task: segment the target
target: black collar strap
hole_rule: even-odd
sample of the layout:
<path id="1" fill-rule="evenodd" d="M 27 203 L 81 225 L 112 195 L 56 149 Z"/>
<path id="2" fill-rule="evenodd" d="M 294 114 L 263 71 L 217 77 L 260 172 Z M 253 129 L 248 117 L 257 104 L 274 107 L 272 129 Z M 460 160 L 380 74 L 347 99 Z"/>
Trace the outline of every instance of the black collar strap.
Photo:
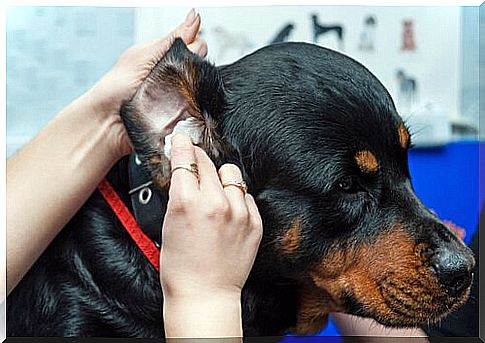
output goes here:
<path id="1" fill-rule="evenodd" d="M 128 169 L 129 179 L 129 192 L 132 206 L 135 218 L 143 232 L 159 247 L 161 242 L 161 231 L 164 214 L 166 210 L 167 196 L 163 193 L 154 185 L 150 176 L 143 168 L 136 154 L 129 155 Z"/>

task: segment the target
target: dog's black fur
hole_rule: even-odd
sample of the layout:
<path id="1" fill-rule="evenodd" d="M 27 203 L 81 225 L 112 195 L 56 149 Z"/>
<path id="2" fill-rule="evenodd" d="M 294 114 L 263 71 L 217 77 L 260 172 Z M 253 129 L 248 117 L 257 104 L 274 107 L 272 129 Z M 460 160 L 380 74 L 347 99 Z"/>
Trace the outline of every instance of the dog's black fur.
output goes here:
<path id="1" fill-rule="evenodd" d="M 242 293 L 244 335 L 277 335 L 290 331 L 309 334 L 322 327 L 329 311 L 340 310 L 371 317 L 391 326 L 416 326 L 436 319 L 456 308 L 468 296 L 469 272 L 473 265 L 472 253 L 414 196 L 407 164 L 408 135 L 389 95 L 380 82 L 360 64 L 338 53 L 309 44 L 295 43 L 276 44 L 262 49 L 233 64 L 216 68 L 188 52 L 180 39 L 155 69 L 146 87 L 153 95 L 159 82 L 181 79 L 195 104 L 196 116 L 206 127 L 204 147 L 219 165 L 229 159 L 239 160 L 263 218 L 264 234 L 256 262 Z M 50 246 L 8 298 L 8 336 L 64 336 L 159 337 L 163 335 L 161 304 L 162 298 L 158 275 L 122 227 L 99 193 L 95 192 Z M 161 186 L 165 185 L 163 171 L 167 161 L 153 159 L 160 151 L 160 137 L 146 137 L 140 103 L 145 100 L 141 91 L 122 111 L 123 118 L 144 164 Z M 126 157 L 111 170 L 108 178 L 129 207 Z M 443 261 L 450 256 L 465 273 L 461 283 L 443 286 Z M 167 81 L 164 87 L 182 83 Z"/>

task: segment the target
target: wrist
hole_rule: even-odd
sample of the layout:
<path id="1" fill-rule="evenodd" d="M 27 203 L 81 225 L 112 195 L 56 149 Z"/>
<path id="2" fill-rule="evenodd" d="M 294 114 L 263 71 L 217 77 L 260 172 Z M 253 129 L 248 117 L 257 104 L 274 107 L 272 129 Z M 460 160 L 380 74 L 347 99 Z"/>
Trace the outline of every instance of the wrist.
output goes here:
<path id="1" fill-rule="evenodd" d="M 175 301 L 193 300 L 198 298 L 203 299 L 209 299 L 217 297 L 222 297 L 228 299 L 240 299 L 242 291 L 241 287 L 234 285 L 221 285 L 214 282 L 209 282 L 205 283 L 198 279 L 189 277 L 180 278 L 174 277 L 172 273 L 171 276 L 167 275 L 160 275 L 160 280 L 162 288 L 164 299 L 169 299 Z M 169 282 L 166 281 L 168 278 Z"/>
<path id="2" fill-rule="evenodd" d="M 72 105 L 74 112 L 83 113 L 84 120 L 89 121 L 97 126 L 98 130 L 102 135 L 102 139 L 99 143 L 104 147 L 107 152 L 107 158 L 115 162 L 133 151 L 132 144 L 120 115 L 120 106 L 115 106 L 116 101 L 113 99 L 108 99 L 104 102 L 110 102 L 112 106 L 108 107 L 98 99 L 95 88 L 92 88 L 75 100 Z"/>
<path id="3" fill-rule="evenodd" d="M 212 294 L 192 296 L 164 297 L 163 312 L 165 331 L 166 337 L 196 337 L 200 338 L 207 337 L 242 337 L 242 330 L 241 307 L 240 294 L 228 293 L 230 294 L 221 293 L 219 294 Z"/>
<path id="4" fill-rule="evenodd" d="M 221 303 L 232 304 L 240 304 L 241 298 L 241 292 L 233 291 L 195 291 L 190 294 L 178 294 L 166 295 L 164 292 L 164 304 L 168 304 L 171 306 L 176 306 L 188 304 L 191 304 L 197 307 L 201 308 L 208 304 L 217 304 Z"/>

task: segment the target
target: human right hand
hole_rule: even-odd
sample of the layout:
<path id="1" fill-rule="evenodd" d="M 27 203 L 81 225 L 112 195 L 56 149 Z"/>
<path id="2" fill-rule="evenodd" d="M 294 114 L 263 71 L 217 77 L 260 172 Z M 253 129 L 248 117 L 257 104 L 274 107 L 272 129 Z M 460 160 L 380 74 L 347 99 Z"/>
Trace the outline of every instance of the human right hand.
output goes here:
<path id="1" fill-rule="evenodd" d="M 213 163 L 202 149 L 193 146 L 187 136 L 179 134 L 173 137 L 172 167 L 197 163 L 200 175 L 200 181 L 188 171 L 183 169 L 176 170 L 172 175 L 167 212 L 162 229 L 161 278 L 165 296 L 184 296 L 205 293 L 240 293 L 254 261 L 262 233 L 261 219 L 253 197 L 236 186 L 222 186 L 227 183 L 242 181 L 241 171 L 234 164 L 224 164 L 218 172 Z"/>
<path id="2" fill-rule="evenodd" d="M 242 182 L 242 176 L 239 168 L 231 164 L 225 164 L 217 171 L 211 160 L 203 150 L 192 145 L 189 137 L 177 133 L 172 140 L 172 168 L 197 163 L 200 175 L 200 182 L 193 173 L 185 169 L 178 169 L 173 172 L 169 194 L 169 201 L 162 231 L 162 242 L 160 268 L 164 302 L 165 326 L 167 337 L 179 336 L 189 337 L 242 336 L 240 303 L 241 291 L 252 267 L 262 235 L 262 222 L 253 197 L 237 186 L 226 184 Z"/>

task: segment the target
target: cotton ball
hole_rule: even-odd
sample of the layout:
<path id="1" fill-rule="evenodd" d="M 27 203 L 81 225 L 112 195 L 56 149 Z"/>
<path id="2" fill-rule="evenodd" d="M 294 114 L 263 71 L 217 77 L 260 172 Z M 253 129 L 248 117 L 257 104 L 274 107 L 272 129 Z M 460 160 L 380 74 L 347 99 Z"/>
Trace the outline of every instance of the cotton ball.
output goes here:
<path id="1" fill-rule="evenodd" d="M 169 159 L 171 158 L 171 147 L 172 149 L 171 141 L 172 137 L 177 133 L 184 133 L 190 137 L 193 144 L 199 144 L 202 139 L 202 132 L 203 128 L 198 121 L 194 118 L 191 117 L 187 119 L 178 122 L 171 133 L 165 137 L 164 142 L 165 142 L 164 151 L 165 156 Z"/>

